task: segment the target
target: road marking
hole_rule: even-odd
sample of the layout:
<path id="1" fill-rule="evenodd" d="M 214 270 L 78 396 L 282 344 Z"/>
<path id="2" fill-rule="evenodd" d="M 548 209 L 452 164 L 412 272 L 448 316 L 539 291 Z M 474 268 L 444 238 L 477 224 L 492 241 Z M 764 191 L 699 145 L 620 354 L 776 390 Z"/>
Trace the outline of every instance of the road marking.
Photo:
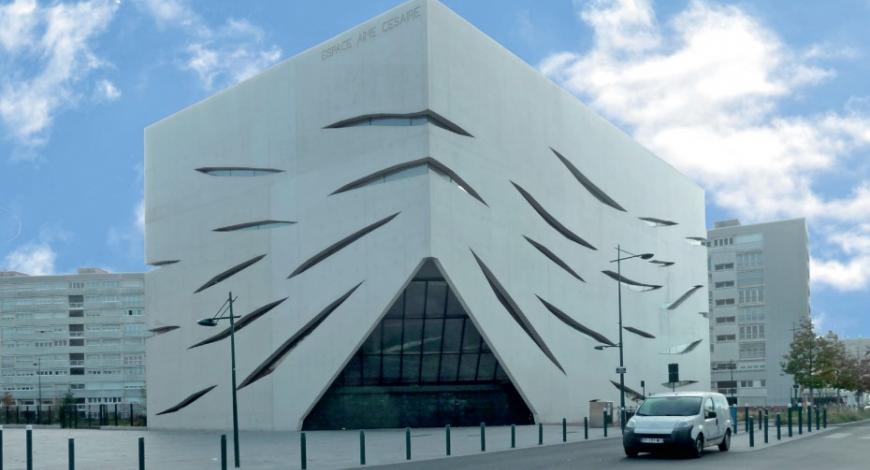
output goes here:
<path id="1" fill-rule="evenodd" d="M 830 439 L 837 439 L 844 438 L 850 436 L 850 434 L 848 433 L 834 433 L 832 434 L 826 435 L 825 438 Z"/>

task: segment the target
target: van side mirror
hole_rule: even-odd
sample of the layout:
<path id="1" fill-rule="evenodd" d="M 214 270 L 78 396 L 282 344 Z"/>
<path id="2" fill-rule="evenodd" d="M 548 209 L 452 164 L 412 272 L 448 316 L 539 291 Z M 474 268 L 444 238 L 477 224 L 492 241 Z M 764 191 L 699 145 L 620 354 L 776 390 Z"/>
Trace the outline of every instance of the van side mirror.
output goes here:
<path id="1" fill-rule="evenodd" d="M 712 419 L 717 418 L 717 414 L 716 411 L 706 411 L 705 415 L 705 419 Z"/>

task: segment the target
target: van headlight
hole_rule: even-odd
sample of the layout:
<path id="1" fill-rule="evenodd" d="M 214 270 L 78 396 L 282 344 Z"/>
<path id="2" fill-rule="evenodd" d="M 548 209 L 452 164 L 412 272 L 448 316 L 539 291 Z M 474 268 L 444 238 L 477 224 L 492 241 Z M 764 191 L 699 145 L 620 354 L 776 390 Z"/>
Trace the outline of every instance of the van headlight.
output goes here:
<path id="1" fill-rule="evenodd" d="M 692 425 L 691 421 L 684 421 L 676 424 L 674 427 L 675 430 L 682 430 L 689 429 L 693 426 Z"/>
<path id="2" fill-rule="evenodd" d="M 626 424 L 626 428 L 629 429 L 634 429 L 636 424 L 636 420 L 634 418 L 630 418 Z"/>

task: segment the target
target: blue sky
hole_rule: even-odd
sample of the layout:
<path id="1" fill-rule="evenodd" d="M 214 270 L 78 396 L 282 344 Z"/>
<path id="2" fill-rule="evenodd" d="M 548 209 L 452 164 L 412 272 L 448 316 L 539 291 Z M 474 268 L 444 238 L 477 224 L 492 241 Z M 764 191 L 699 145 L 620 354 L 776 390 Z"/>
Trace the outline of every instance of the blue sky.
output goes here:
<path id="1" fill-rule="evenodd" d="M 445 4 L 584 101 L 707 189 L 708 221 L 737 216 L 746 223 L 794 217 L 808 218 L 812 253 L 812 303 L 816 322 L 847 337 L 870 336 L 870 188 L 870 29 L 870 0 L 819 2 L 768 0 L 764 2 L 615 0 L 611 1 L 446 0 Z M 0 0 L 0 268 L 39 274 L 73 271 L 78 266 L 97 266 L 116 271 L 144 271 L 141 227 L 143 127 L 401 3 L 397 0 L 249 1 L 115 0 L 68 1 Z"/>

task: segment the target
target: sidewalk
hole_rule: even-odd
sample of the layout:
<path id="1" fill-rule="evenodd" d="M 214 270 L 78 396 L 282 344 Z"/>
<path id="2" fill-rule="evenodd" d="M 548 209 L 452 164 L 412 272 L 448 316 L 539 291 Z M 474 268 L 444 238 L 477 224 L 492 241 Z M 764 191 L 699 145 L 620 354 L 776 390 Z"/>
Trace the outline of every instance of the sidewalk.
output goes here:
<path id="1" fill-rule="evenodd" d="M 126 430 L 38 429 L 33 430 L 34 467 L 43 470 L 67 470 L 67 439 L 74 438 L 77 468 L 136 469 L 138 460 L 137 441 L 144 436 L 146 469 L 182 469 L 200 470 L 220 468 L 220 432 L 147 431 L 141 428 Z M 242 468 L 251 470 L 300 469 L 300 432 L 242 432 L 240 436 Z M 360 466 L 360 431 L 306 431 L 308 469 L 334 469 Z M 404 462 L 405 458 L 405 429 L 369 430 L 365 432 L 366 465 Z M 411 429 L 412 461 L 446 456 L 444 428 Z M 26 468 L 25 444 L 26 434 L 25 429 L 3 429 L 4 470 Z M 480 427 L 460 427 L 451 429 L 451 456 L 476 454 L 481 452 Z M 510 426 L 485 428 L 486 453 L 510 449 Z M 538 446 L 538 427 L 534 425 L 516 426 L 516 448 L 525 448 Z M 562 443 L 562 425 L 543 425 L 543 445 Z M 566 434 L 567 442 L 584 441 L 583 425 L 568 424 Z M 232 432 L 227 430 L 228 466 L 232 468 Z M 589 428 L 589 440 L 603 440 L 603 430 Z M 621 437 L 618 427 L 608 429 L 609 438 Z"/>

